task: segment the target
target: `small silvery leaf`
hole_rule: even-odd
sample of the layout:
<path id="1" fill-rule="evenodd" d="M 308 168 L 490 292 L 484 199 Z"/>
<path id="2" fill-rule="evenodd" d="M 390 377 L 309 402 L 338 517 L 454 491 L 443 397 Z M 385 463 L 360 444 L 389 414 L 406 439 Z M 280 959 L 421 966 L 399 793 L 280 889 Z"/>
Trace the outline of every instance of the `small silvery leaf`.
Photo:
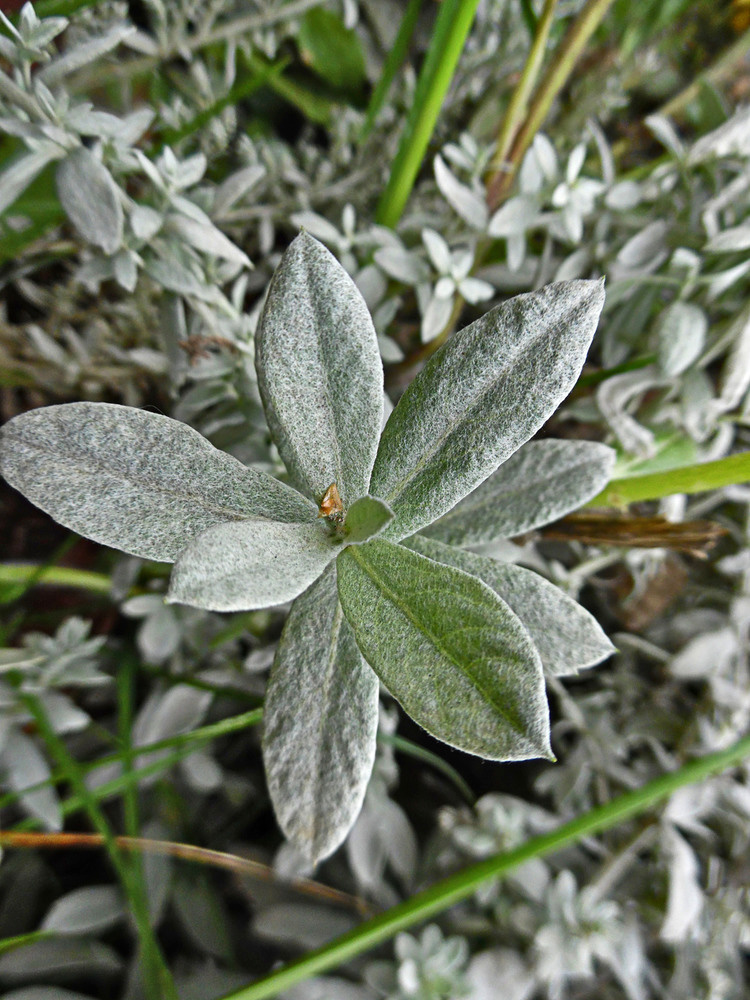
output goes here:
<path id="1" fill-rule="evenodd" d="M 615 649 L 593 616 L 558 588 L 533 571 L 468 552 L 417 535 L 403 543 L 411 549 L 435 561 L 458 568 L 478 578 L 490 587 L 517 615 L 538 650 L 545 672 L 552 676 L 564 676 L 592 666 L 613 653 Z"/>
<path id="2" fill-rule="evenodd" d="M 433 522 L 474 489 L 539 429 L 571 390 L 581 371 L 605 297 L 602 282 L 575 281 L 550 285 L 540 291 L 519 296 L 500 305 L 457 334 L 440 349 L 402 395 L 383 432 L 369 489 L 393 508 L 395 519 L 386 529 L 386 537 L 398 540 Z"/>
<path id="3" fill-rule="evenodd" d="M 484 230 L 487 224 L 487 207 L 483 198 L 471 189 L 460 183 L 438 154 L 434 160 L 434 168 L 435 176 L 438 187 L 448 203 L 465 222 L 479 230 Z"/>
<path id="4" fill-rule="evenodd" d="M 523 233 L 535 226 L 539 219 L 540 213 L 538 202 L 536 198 L 526 195 L 520 195 L 508 200 L 492 217 L 487 228 L 488 235 L 494 238 L 508 237 Z"/>
<path id="5" fill-rule="evenodd" d="M 382 421 L 383 403 L 383 376 L 375 329 L 364 301 L 354 282 L 326 248 L 304 232 L 290 245 L 274 275 L 258 327 L 256 360 L 259 387 L 269 425 L 282 458 L 299 489 L 319 502 L 331 483 L 336 483 L 345 507 L 366 493 Z"/>
<path id="6" fill-rule="evenodd" d="M 745 224 L 726 229 L 716 234 L 708 243 L 705 248 L 707 252 L 717 253 L 738 252 L 750 249 L 750 224 Z"/>
<path id="7" fill-rule="evenodd" d="M 246 254 L 230 240 L 208 219 L 202 222 L 197 221 L 180 214 L 174 213 L 168 216 L 167 222 L 169 229 L 192 246 L 204 253 L 247 267 L 251 266 L 250 261 Z"/>
<path id="8" fill-rule="evenodd" d="M 376 250 L 374 256 L 375 263 L 388 275 L 398 281 L 415 286 L 429 279 L 429 270 L 424 262 L 412 252 L 400 247 L 388 246 Z"/>
<path id="9" fill-rule="evenodd" d="M 62 829 L 62 816 L 59 802 L 53 788 L 44 784 L 50 777 L 50 768 L 34 741 L 14 726 L 7 734 L 0 755 L 0 769 L 4 775 L 4 783 L 12 790 L 18 793 L 22 804 L 27 811 L 39 819 L 48 830 L 58 831 Z"/>
<path id="10" fill-rule="evenodd" d="M 344 530 L 346 541 L 353 544 L 359 544 L 380 533 L 393 518 L 393 513 L 386 503 L 376 498 L 368 495 L 359 499 L 352 504 L 346 514 L 344 525 Z"/>
<path id="11" fill-rule="evenodd" d="M 220 452 L 191 427 L 165 416 L 114 404 L 82 402 L 45 407 L 25 413 L 8 422 L 0 432 L 0 470 L 11 485 L 62 524 L 98 542 L 144 558 L 173 561 L 194 537 L 217 523 L 263 518 L 287 522 L 314 521 L 317 510 L 295 491 L 267 475 L 247 468 L 227 453 Z"/>
<path id="12" fill-rule="evenodd" d="M 154 209 L 144 205 L 135 205 L 132 210 L 129 217 L 130 225 L 134 235 L 140 240 L 151 240 L 162 227 L 164 220 L 162 214 Z"/>
<path id="13" fill-rule="evenodd" d="M 515 536 L 550 522 L 578 508 L 600 492 L 610 480 L 615 460 L 615 452 L 607 446 L 594 442 L 558 440 L 530 441 L 499 467 L 497 471 L 441 518 L 423 530 L 425 535 L 453 545 L 468 546 Z"/>
<path id="14" fill-rule="evenodd" d="M 704 311 L 697 305 L 676 300 L 661 315 L 657 334 L 658 340 L 658 354 L 660 369 L 668 376 L 674 376 L 682 373 L 697 359 L 703 348 L 708 328 L 708 320 Z"/>
<path id="15" fill-rule="evenodd" d="M 224 522 L 210 528 L 193 540 L 176 560 L 166 600 L 170 603 L 182 603 L 212 611 L 254 610 L 282 604 L 295 598 L 315 580 L 341 549 L 321 523 L 294 524 L 271 521 L 245 521 Z"/>
<path id="16" fill-rule="evenodd" d="M 263 754 L 269 790 L 279 824 L 289 840 L 314 863 L 329 855 L 341 844 L 360 811 L 374 760 L 378 720 L 379 684 L 376 676 L 363 659 L 338 601 L 335 566 L 331 566 L 292 606 L 278 646 L 264 702 Z"/>
<path id="17" fill-rule="evenodd" d="M 677 133 L 671 121 L 663 115 L 653 114 L 645 118 L 645 123 L 654 135 L 676 158 L 680 159 L 684 157 L 685 153 L 685 147 L 683 142 Z"/>
<path id="18" fill-rule="evenodd" d="M 479 580 L 459 570 L 439 564 L 399 545 L 374 539 L 363 546 L 348 546 L 337 560 L 339 597 L 362 653 L 388 689 L 411 717 L 436 738 L 467 752 L 496 760 L 520 760 L 539 756 L 550 757 L 548 715 L 541 661 L 525 629 L 507 605 Z"/>
<path id="19" fill-rule="evenodd" d="M 56 181 L 59 198 L 66 213 L 83 238 L 111 255 L 121 246 L 123 231 L 123 212 L 118 188 L 106 167 L 85 147 L 79 147 L 59 163 L 56 173 Z"/>
<path id="20" fill-rule="evenodd" d="M 243 168 L 233 173 L 218 185 L 213 195 L 212 216 L 220 216 L 231 208 L 250 191 L 253 186 L 266 174 L 266 168 L 260 164 L 254 164 Z"/>
<path id="21" fill-rule="evenodd" d="M 17 200 L 49 162 L 57 158 L 57 154 L 51 147 L 28 153 L 15 161 L 0 174 L 0 214 Z"/>
<path id="22" fill-rule="evenodd" d="M 731 118 L 720 126 L 697 140 L 691 149 L 688 161 L 691 165 L 712 158 L 722 158 L 734 155 L 743 156 L 750 156 L 750 107 L 745 106 L 737 110 Z"/>
<path id="23" fill-rule="evenodd" d="M 47 913 L 41 925 L 41 930 L 66 935 L 71 935 L 101 932 L 121 921 L 126 916 L 120 893 L 115 886 L 89 886 L 72 891 L 56 900 Z"/>
<path id="24" fill-rule="evenodd" d="M 70 50 L 39 72 L 38 76 L 48 87 L 53 87 L 62 81 L 67 75 L 100 58 L 115 48 L 123 41 L 136 32 L 135 26 L 122 24 L 116 26 L 106 33 L 92 38 Z M 44 24 L 48 24 L 50 19 L 45 19 Z"/>

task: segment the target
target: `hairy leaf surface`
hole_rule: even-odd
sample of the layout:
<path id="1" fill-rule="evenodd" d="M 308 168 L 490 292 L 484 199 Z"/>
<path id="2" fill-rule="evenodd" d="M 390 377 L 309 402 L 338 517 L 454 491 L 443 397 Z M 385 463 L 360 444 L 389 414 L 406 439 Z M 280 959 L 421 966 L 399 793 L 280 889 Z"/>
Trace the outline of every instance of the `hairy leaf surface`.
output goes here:
<path id="1" fill-rule="evenodd" d="M 361 543 L 380 533 L 393 518 L 393 513 L 385 503 L 377 498 L 369 496 L 364 496 L 354 502 L 347 512 L 345 523 L 346 538 L 349 543 Z"/>
<path id="2" fill-rule="evenodd" d="M 86 147 L 80 146 L 59 163 L 56 173 L 56 183 L 60 201 L 66 213 L 81 235 L 87 240 L 111 255 L 121 246 L 123 234 L 123 213 L 118 187 L 106 167 Z"/>
<path id="3" fill-rule="evenodd" d="M 379 682 L 373 670 L 365 663 L 338 600 L 335 565 L 331 565 L 317 581 L 294 602 L 282 632 L 265 697 L 263 751 L 268 786 L 279 824 L 287 837 L 314 863 L 330 854 L 341 844 L 360 811 L 374 760 L 378 720 Z"/>
<path id="4" fill-rule="evenodd" d="M 321 523 L 297 524 L 258 520 L 222 523 L 209 528 L 188 545 L 176 561 L 166 601 L 216 611 L 254 610 L 282 604 L 295 598 L 311 584 L 341 549 Z"/>
<path id="5" fill-rule="evenodd" d="M 248 468 L 229 455 L 214 448 L 205 438 L 187 425 L 162 415 L 114 404 L 81 402 L 43 407 L 13 418 L 0 430 L 0 470 L 11 485 L 63 525 L 98 542 L 144 558 L 173 561 L 192 539 L 214 524 L 262 518 L 287 522 L 314 521 L 317 512 L 312 504 L 295 491 L 267 475 Z"/>
<path id="6" fill-rule="evenodd" d="M 499 469 L 439 520 L 423 530 L 426 535 L 454 545 L 472 545 L 514 536 L 548 523 L 581 506 L 604 488 L 610 480 L 616 453 L 607 446 L 595 442 L 556 440 L 542 440 L 528 443 L 501 465 Z"/>
<path id="7" fill-rule="evenodd" d="M 505 601 L 525 627 L 538 651 L 546 674 L 553 676 L 565 676 L 594 665 L 613 653 L 615 649 L 593 616 L 554 585 L 533 571 L 449 546 L 432 539 L 417 535 L 404 542 L 410 549 L 438 562 L 458 568 L 480 579 Z"/>
<path id="8" fill-rule="evenodd" d="M 540 659 L 525 629 L 507 605 L 483 583 L 460 570 L 441 565 L 397 544 L 376 540 L 344 550 L 337 561 L 339 598 L 364 656 L 408 714 L 435 737 L 458 748 L 489 759 L 516 760 L 550 755 L 548 711 Z"/>
<path id="9" fill-rule="evenodd" d="M 409 386 L 388 421 L 380 442 L 369 490 L 391 505 L 396 516 L 384 533 L 392 540 L 403 538 L 437 519 L 474 489 L 539 429 L 571 390 L 581 370 L 604 300 L 604 288 L 600 282 L 579 280 L 557 283 L 505 302 L 458 333 L 438 351 Z"/>
<path id="10" fill-rule="evenodd" d="M 274 275 L 258 328 L 256 362 L 260 390 L 271 433 L 296 486 L 318 503 L 332 482 L 336 483 L 345 507 L 366 493 L 382 422 L 383 402 L 383 377 L 376 335 L 366 304 L 351 278 L 324 246 L 304 232 L 290 245 Z"/>

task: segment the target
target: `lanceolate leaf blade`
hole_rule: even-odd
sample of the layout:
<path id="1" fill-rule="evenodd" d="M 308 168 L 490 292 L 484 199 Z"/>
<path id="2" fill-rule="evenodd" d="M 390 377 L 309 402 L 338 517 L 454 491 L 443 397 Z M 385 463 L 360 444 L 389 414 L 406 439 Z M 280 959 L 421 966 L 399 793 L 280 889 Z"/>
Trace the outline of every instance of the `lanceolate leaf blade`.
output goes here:
<path id="1" fill-rule="evenodd" d="M 471 753 L 494 760 L 517 760 L 550 755 L 548 714 L 541 663 L 528 635 L 512 611 L 484 584 L 460 570 L 440 565 L 401 546 L 375 539 L 365 545 L 348 547 L 337 560 L 339 597 L 363 655 L 407 713 L 436 738 Z"/>
<path id="2" fill-rule="evenodd" d="M 185 424 L 162 415 L 114 404 L 82 402 L 49 406 L 27 412 L 8 422 L 0 432 L 0 469 L 8 482 L 59 522 L 93 540 L 144 558 L 171 561 L 200 533 L 221 522 L 263 518 L 286 522 L 314 521 L 317 513 L 313 505 L 298 493 L 269 476 L 247 468 L 228 454 L 219 451 L 197 432 Z"/>
<path id="3" fill-rule="evenodd" d="M 83 237 L 109 254 L 115 253 L 122 243 L 123 231 L 123 213 L 118 187 L 107 169 L 87 147 L 81 146 L 60 162 L 56 172 L 56 183 L 60 201 L 68 216 Z"/>
<path id="4" fill-rule="evenodd" d="M 579 280 L 554 284 L 503 303 L 454 336 L 434 356 L 407 389 L 391 415 L 382 436 L 369 489 L 392 507 L 396 516 L 384 535 L 397 541 L 439 518 L 482 482 L 540 428 L 573 387 L 583 365 L 605 297 L 601 282 Z"/>
<path id="5" fill-rule="evenodd" d="M 260 609 L 282 604 L 295 598 L 317 578 L 341 549 L 321 523 L 294 524 L 260 520 L 245 520 L 214 525 L 199 536 L 179 555 L 172 573 L 167 601 L 215 611 L 239 611 Z"/>
<path id="6" fill-rule="evenodd" d="M 501 465 L 493 474 L 440 519 L 424 529 L 425 535 L 453 545 L 468 546 L 514 536 L 550 522 L 580 507 L 602 490 L 610 480 L 616 453 L 607 446 L 595 442 L 556 440 L 541 440 L 528 443 Z"/>
<path id="7" fill-rule="evenodd" d="M 366 493 L 382 422 L 383 378 L 375 331 L 364 300 L 350 277 L 324 246 L 304 232 L 290 245 L 273 277 L 258 329 L 256 361 L 259 385 L 268 422 L 279 452 L 298 488 L 318 503 L 332 482 L 336 483 L 345 507 Z"/>
<path id="8" fill-rule="evenodd" d="M 300 852 L 315 863 L 333 852 L 340 845 L 359 814 L 374 761 L 378 721 L 379 683 L 376 675 L 363 659 L 337 597 L 336 568 L 333 564 L 292 606 L 278 646 L 264 702 L 263 754 L 269 790 L 280 827 Z"/>
<path id="9" fill-rule="evenodd" d="M 533 571 L 459 549 L 416 534 L 404 543 L 411 549 L 433 560 L 462 570 L 475 576 L 489 586 L 517 615 L 538 650 L 545 672 L 551 676 L 565 676 L 594 665 L 613 653 L 615 648 L 592 615 L 558 588 Z"/>

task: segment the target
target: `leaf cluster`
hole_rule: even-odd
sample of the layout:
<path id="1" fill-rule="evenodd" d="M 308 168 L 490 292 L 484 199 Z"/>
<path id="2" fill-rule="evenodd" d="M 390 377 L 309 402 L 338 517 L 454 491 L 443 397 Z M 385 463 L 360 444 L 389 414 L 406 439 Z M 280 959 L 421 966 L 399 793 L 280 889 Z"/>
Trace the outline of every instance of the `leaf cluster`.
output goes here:
<path id="1" fill-rule="evenodd" d="M 194 430 L 165 416 L 110 404 L 78 403 L 46 407 L 15 418 L 2 429 L 2 474 L 31 500 L 71 529 L 140 557 L 175 562 L 167 600 L 219 612 L 258 609 L 293 601 L 267 692 L 264 751 L 269 786 L 283 829 L 316 861 L 338 846 L 359 812 L 374 758 L 379 678 L 407 712 L 436 737 L 473 754 L 500 761 L 551 755 L 543 673 L 567 673 L 601 660 L 612 648 L 591 616 L 534 573 L 464 551 L 464 546 L 517 534 L 576 507 L 596 493 L 609 478 L 613 454 L 600 444 L 541 441 L 519 452 L 569 392 L 580 372 L 604 299 L 601 283 L 580 281 L 554 285 L 504 303 L 462 331 L 434 356 L 394 409 L 382 433 L 384 387 L 375 331 L 360 292 L 332 255 L 312 237 L 302 233 L 284 255 L 269 290 L 257 335 L 256 364 L 260 391 L 271 432 L 294 487 L 219 452 Z"/>

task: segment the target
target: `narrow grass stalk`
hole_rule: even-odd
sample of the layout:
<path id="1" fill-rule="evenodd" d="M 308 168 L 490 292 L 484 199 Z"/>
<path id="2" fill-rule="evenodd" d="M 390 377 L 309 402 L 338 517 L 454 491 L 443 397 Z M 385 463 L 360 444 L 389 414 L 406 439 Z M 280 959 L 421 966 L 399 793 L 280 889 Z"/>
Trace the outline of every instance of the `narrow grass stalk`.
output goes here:
<path id="1" fill-rule="evenodd" d="M 150 1000 L 178 1000 L 175 985 L 165 963 L 151 925 L 147 908 L 138 889 L 134 884 L 130 867 L 122 854 L 107 820 L 87 785 L 78 764 L 68 751 L 63 741 L 52 728 L 40 703 L 33 697 L 19 692 L 20 700 L 24 703 L 34 720 L 50 754 L 85 807 L 88 817 L 103 841 L 130 905 L 144 962 L 144 984 L 146 995 Z"/>
<path id="2" fill-rule="evenodd" d="M 393 735 L 381 734 L 378 738 L 381 742 L 392 745 L 397 751 L 413 758 L 424 762 L 442 773 L 450 782 L 468 805 L 473 806 L 477 798 L 470 787 L 457 771 L 445 760 L 439 756 L 403 737 Z"/>
<path id="3" fill-rule="evenodd" d="M 124 865 L 128 867 L 129 895 L 134 918 L 138 927 L 140 957 L 144 986 L 147 994 L 159 996 L 166 977 L 171 978 L 162 958 L 157 941 L 152 931 L 141 856 L 137 851 L 121 854 Z M 129 840 L 137 840 L 140 833 L 138 806 L 139 788 L 134 770 L 131 737 L 133 710 L 135 671 L 132 657 L 124 657 L 117 676 L 118 728 L 121 747 L 120 757 L 123 769 L 123 776 L 130 779 L 122 795 L 124 825 L 126 836 Z M 124 847 L 118 837 L 113 841 L 119 853 Z M 141 925 L 142 920 L 148 924 L 149 931 L 145 932 Z"/>
<path id="4" fill-rule="evenodd" d="M 190 120 L 177 129 L 167 130 L 157 145 L 158 150 L 168 145 L 173 145 L 203 128 L 224 111 L 228 106 L 233 106 L 246 99 L 265 85 L 271 85 L 271 81 L 280 77 L 288 65 L 290 60 L 286 58 L 273 62 L 253 67 L 252 75 L 234 84 L 224 96 L 202 110 Z"/>
<path id="5" fill-rule="evenodd" d="M 368 908 L 360 898 L 307 878 L 290 879 L 284 878 L 271 866 L 230 853 L 179 842 L 135 836 L 116 836 L 115 843 L 120 850 L 137 859 L 143 854 L 159 855 L 217 868 L 260 881 L 277 884 L 283 887 L 332 904 L 354 910 L 361 915 L 366 915 Z M 103 837 L 99 834 L 0 831 L 0 847 L 42 850 L 77 849 L 98 850 L 105 846 Z"/>
<path id="6" fill-rule="evenodd" d="M 392 167 L 390 176 L 376 213 L 376 222 L 393 229 L 400 219 L 421 166 L 441 108 L 452 79 L 467 36 L 473 22 L 479 0 L 442 0 L 427 55 L 419 77 L 413 106 L 409 114 Z"/>
<path id="7" fill-rule="evenodd" d="M 438 882 L 407 900 L 371 919 L 333 941 L 250 985 L 226 995 L 222 1000 L 267 1000 L 311 977 L 331 969 L 390 939 L 398 933 L 433 917 L 470 896 L 484 883 L 505 875 L 533 859 L 546 856 L 636 816 L 655 806 L 680 788 L 698 782 L 737 764 L 750 755 L 750 735 L 726 749 L 697 759 L 685 764 L 677 770 L 660 776 L 638 789 L 627 792 L 602 806 L 598 806 L 555 830 L 533 838 L 518 848 L 492 856 Z"/>
<path id="8" fill-rule="evenodd" d="M 549 69 L 540 83 L 530 103 L 529 113 L 514 140 L 508 156 L 503 159 L 503 169 L 497 171 L 487 180 L 487 199 L 491 210 L 497 208 L 508 194 L 517 170 L 526 151 L 545 120 L 555 99 L 567 82 L 583 49 L 611 6 L 613 0 L 588 0 L 567 33 L 555 55 Z"/>
<path id="9" fill-rule="evenodd" d="M 382 73 L 369 101 L 364 122 L 359 133 L 360 143 L 369 135 L 389 93 L 395 77 L 405 60 L 407 51 L 416 26 L 420 9 L 422 4 L 422 0 L 409 0 L 401 21 L 398 32 L 384 64 Z"/>
<path id="10" fill-rule="evenodd" d="M 111 580 L 109 576 L 89 571 L 57 566 L 41 566 L 37 564 L 3 563 L 0 566 L 0 584 L 17 584 L 22 585 L 43 584 L 78 588 L 101 594 L 108 594 L 111 589 Z"/>
<path id="11" fill-rule="evenodd" d="M 622 507 L 635 502 L 658 499 L 680 493 L 694 494 L 750 481 L 750 452 L 744 452 L 710 462 L 698 463 L 661 472 L 638 475 L 613 480 L 602 492 L 588 502 L 587 507 L 601 507 L 605 506 Z"/>
<path id="12" fill-rule="evenodd" d="M 259 723 L 262 717 L 262 709 L 257 709 L 200 728 L 188 733 L 180 734 L 131 749 L 131 761 L 135 761 L 138 757 L 164 750 L 172 751 L 161 758 L 141 768 L 134 768 L 94 788 L 87 788 L 89 794 L 97 803 L 122 793 L 132 785 L 159 774 L 173 766 L 216 738 L 239 731 Z M 81 773 L 85 776 L 101 768 L 122 761 L 121 753 L 107 755 L 90 765 L 78 765 Z M 66 817 L 86 807 L 84 801 L 75 793 L 61 802 L 62 815 Z M 66 781 L 66 775 L 61 769 L 58 774 L 43 782 L 25 788 L 23 792 L 28 793 Z M 21 798 L 21 793 L 11 791 L 0 797 L 0 809 Z M 39 821 L 30 818 L 17 826 L 16 829 L 31 829 L 39 825 Z"/>
<path id="13" fill-rule="evenodd" d="M 538 22 L 535 26 L 532 45 L 520 78 L 508 104 L 489 169 L 491 175 L 504 170 L 507 158 L 515 137 L 527 115 L 529 99 L 540 73 L 558 0 L 546 0 Z"/>

